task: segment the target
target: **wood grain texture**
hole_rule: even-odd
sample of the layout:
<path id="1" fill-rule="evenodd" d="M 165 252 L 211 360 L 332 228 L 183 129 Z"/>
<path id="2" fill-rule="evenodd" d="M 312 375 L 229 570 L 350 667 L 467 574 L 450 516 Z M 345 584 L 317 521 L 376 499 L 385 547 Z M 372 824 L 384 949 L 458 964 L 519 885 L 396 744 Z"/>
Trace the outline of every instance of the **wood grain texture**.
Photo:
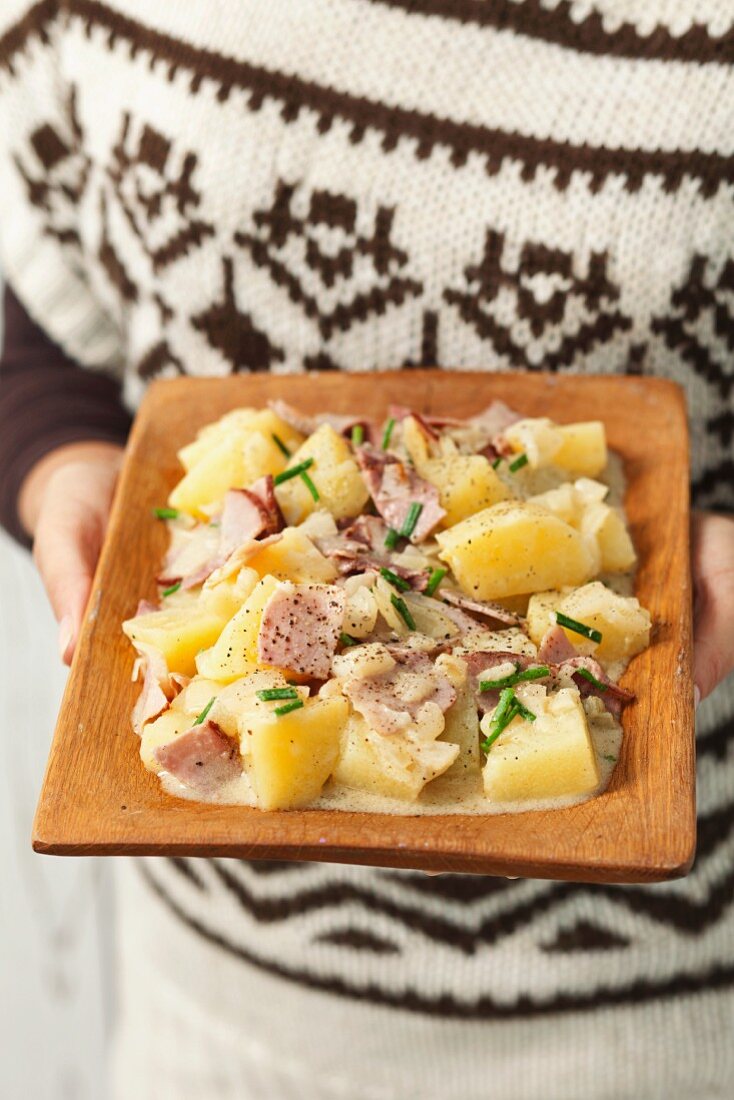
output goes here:
<path id="1" fill-rule="evenodd" d="M 695 845 L 695 781 L 689 535 L 689 473 L 686 410 L 682 392 L 674 383 L 655 379 L 415 370 L 372 375 L 243 376 L 217 380 L 183 379 L 157 382 L 150 388 L 135 423 L 87 615 L 58 722 L 34 825 L 33 844 L 36 851 L 57 854 L 163 854 L 330 861 L 396 867 L 609 882 L 648 882 L 683 875 L 691 866 Z M 203 425 L 238 405 L 260 405 L 279 395 L 307 411 L 363 412 L 381 417 L 389 403 L 407 404 L 424 412 L 466 416 L 499 397 L 530 415 L 547 415 L 561 422 L 599 418 L 605 422 L 610 446 L 623 456 L 628 480 L 626 507 L 640 562 L 635 591 L 655 622 L 653 645 L 631 663 L 622 683 L 636 692 L 637 701 L 624 710 L 624 746 L 609 791 L 586 804 L 551 812 L 479 816 L 399 816 L 314 810 L 270 812 L 189 802 L 167 796 L 138 760 L 138 741 L 130 726 L 130 713 L 139 688 L 130 682 L 133 654 L 119 624 L 134 612 L 139 596 L 154 596 L 154 572 L 165 548 L 166 526 L 152 519 L 151 507 L 162 504 L 181 472 L 174 454 Z"/>

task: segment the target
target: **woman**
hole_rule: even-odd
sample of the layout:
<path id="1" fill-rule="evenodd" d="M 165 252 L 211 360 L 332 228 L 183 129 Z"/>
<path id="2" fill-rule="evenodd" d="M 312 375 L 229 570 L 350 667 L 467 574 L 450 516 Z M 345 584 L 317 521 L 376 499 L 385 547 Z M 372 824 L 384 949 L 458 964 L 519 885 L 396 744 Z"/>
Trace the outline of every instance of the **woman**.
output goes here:
<path id="1" fill-rule="evenodd" d="M 708 695 L 734 666 L 734 522 L 733 430 L 734 268 L 732 117 L 734 113 L 734 25 L 727 0 L 597 0 L 597 5 L 526 0 L 338 0 L 184 3 L 13 0 L 2 15 L 0 106 L 2 129 L 0 244 L 11 292 L 0 404 L 3 415 L 1 494 L 6 526 L 30 538 L 60 626 L 60 651 L 70 660 L 106 522 L 130 410 L 152 377 L 262 370 L 371 370 L 416 364 L 665 375 L 686 387 L 693 431 L 693 488 L 699 511 L 694 532 L 697 701 Z M 522 1100 L 723 1097 L 733 1091 L 734 690 L 730 680 L 701 712 L 699 861 L 688 879 L 645 889 L 423 875 L 344 867 L 150 859 L 122 868 L 120 939 L 121 1016 L 114 1067 L 117 1097 L 448 1097 Z"/>

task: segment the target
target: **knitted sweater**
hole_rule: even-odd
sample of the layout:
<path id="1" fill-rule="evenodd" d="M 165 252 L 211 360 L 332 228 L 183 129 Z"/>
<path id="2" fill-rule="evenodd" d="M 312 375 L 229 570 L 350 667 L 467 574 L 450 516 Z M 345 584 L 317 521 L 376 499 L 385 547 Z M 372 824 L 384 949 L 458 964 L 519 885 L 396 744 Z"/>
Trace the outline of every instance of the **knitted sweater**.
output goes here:
<path id="1" fill-rule="evenodd" d="M 28 311 L 74 362 L 119 378 L 131 409 L 151 378 L 186 373 L 216 376 L 238 371 L 377 370 L 398 365 L 659 374 L 683 383 L 690 403 L 694 493 L 701 506 L 733 507 L 734 254 L 734 10 L 725 0 L 617 0 L 154 0 L 4 0 L 0 22 L 0 254 L 4 271 Z M 650 887 L 616 887 L 417 874 L 323 865 L 149 860 L 127 870 L 121 898 L 122 1018 L 116 1071 L 119 1097 L 403 1097 L 511 1100 L 686 1100 L 734 1093 L 734 693 L 729 684 L 705 706 L 700 729 L 699 859 L 687 880 Z"/>

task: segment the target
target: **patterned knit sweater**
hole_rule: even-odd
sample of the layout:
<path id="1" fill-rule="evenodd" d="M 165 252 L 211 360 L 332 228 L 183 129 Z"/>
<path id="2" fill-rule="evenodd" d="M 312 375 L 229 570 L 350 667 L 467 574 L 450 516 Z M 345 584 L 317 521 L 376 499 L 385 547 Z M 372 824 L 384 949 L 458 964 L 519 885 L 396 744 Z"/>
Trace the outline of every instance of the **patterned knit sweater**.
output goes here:
<path id="1" fill-rule="evenodd" d="M 0 26 L 0 255 L 4 272 L 29 313 L 77 364 L 119 378 L 131 409 L 152 377 L 249 371 L 370 370 L 415 365 L 666 375 L 686 387 L 692 421 L 694 494 L 700 506 L 734 507 L 734 69 L 734 11 L 731 0 L 45 0 L 3 0 Z M 734 1095 L 734 692 L 729 684 L 704 705 L 699 732 L 699 846 L 696 867 L 686 880 L 642 888 L 450 877 L 317 865 L 148 860 L 128 869 L 121 897 L 122 1013 L 117 1076 L 119 1097 L 318 1097 L 528 1100 L 684 1100 Z"/>

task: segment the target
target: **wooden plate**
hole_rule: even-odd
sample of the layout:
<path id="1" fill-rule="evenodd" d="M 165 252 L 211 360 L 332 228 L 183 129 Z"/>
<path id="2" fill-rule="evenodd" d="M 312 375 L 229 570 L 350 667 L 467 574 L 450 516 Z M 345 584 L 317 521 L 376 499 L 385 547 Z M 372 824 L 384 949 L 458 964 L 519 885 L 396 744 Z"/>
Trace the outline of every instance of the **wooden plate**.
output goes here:
<path id="1" fill-rule="evenodd" d="M 689 477 L 686 415 L 683 394 L 675 384 L 657 379 L 470 373 L 414 370 L 373 375 L 242 376 L 218 380 L 182 379 L 154 383 L 136 419 L 93 592 L 58 721 L 33 830 L 34 850 L 54 854 L 163 854 L 328 861 L 436 870 L 613 882 L 657 881 L 686 873 L 695 851 L 694 744 L 691 662 L 691 586 L 689 570 Z M 318 811 L 263 812 L 247 808 L 199 804 L 170 798 L 141 764 L 129 716 L 139 688 L 131 683 L 132 652 L 119 624 L 133 613 L 140 596 L 154 596 L 153 576 L 166 542 L 165 526 L 151 517 L 152 506 L 162 505 L 181 472 L 174 454 L 203 425 L 238 405 L 261 405 L 279 395 L 308 411 L 362 412 L 380 417 L 392 401 L 427 412 L 466 416 L 499 397 L 530 415 L 547 415 L 561 422 L 600 418 L 605 422 L 610 445 L 624 457 L 628 479 L 627 510 L 640 560 L 636 592 L 655 620 L 654 644 L 633 661 L 622 683 L 637 693 L 637 701 L 624 711 L 624 746 L 609 791 L 590 802 L 560 811 L 488 816 L 399 816 Z"/>

